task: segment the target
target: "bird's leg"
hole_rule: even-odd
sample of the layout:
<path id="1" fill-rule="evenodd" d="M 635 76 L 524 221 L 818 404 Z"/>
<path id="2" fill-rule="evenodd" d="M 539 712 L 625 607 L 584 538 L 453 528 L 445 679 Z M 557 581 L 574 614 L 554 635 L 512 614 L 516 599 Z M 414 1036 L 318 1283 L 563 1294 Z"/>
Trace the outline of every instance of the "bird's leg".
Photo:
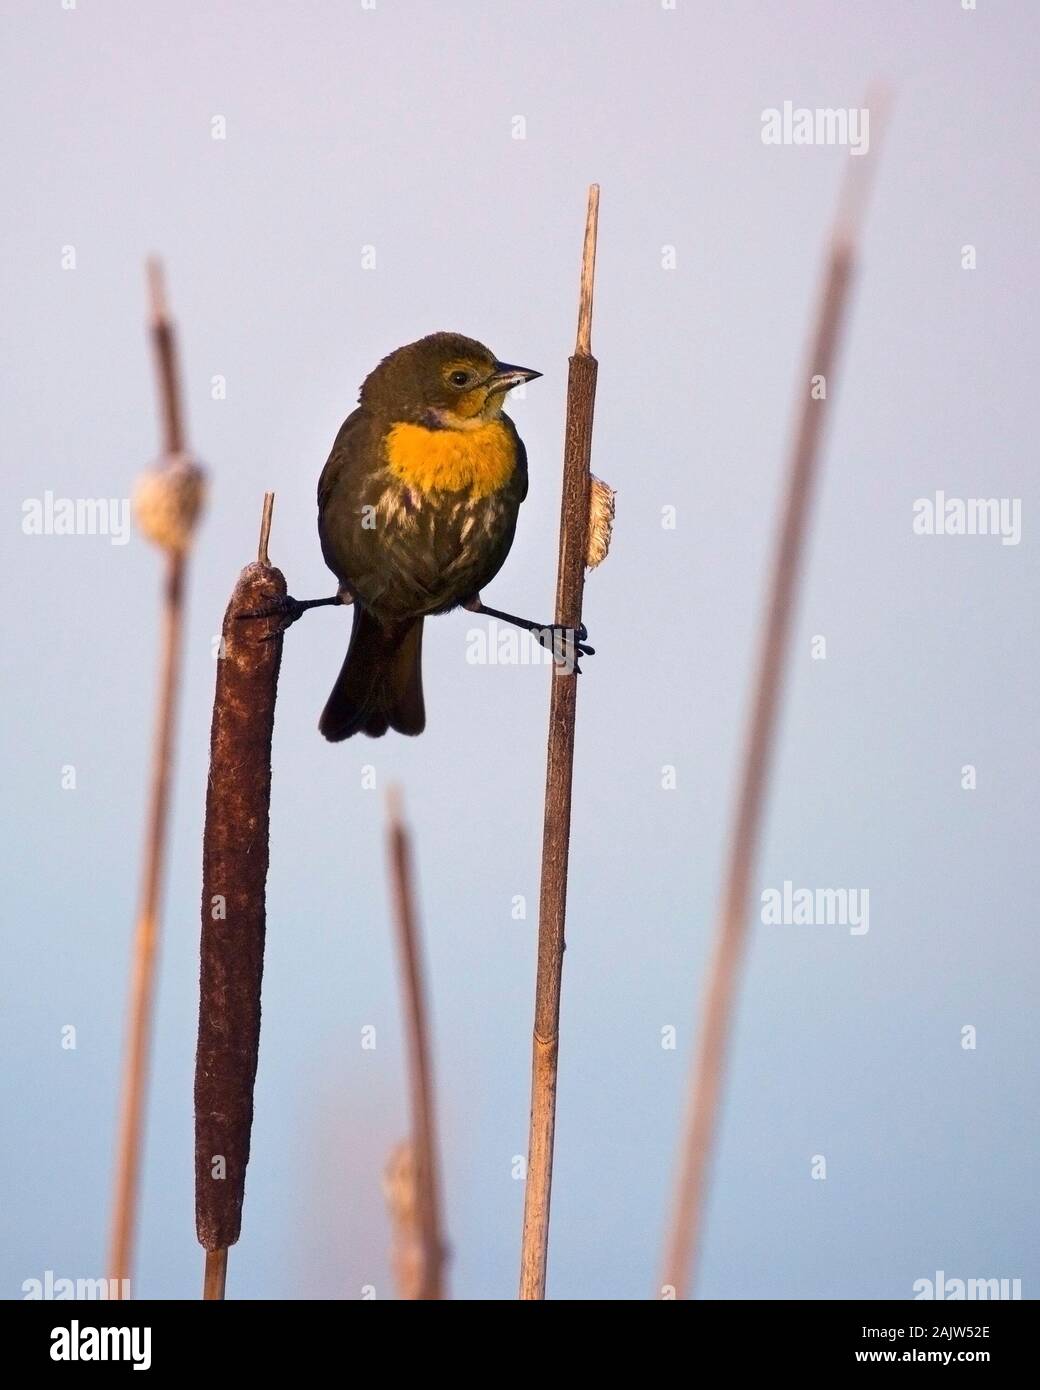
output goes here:
<path id="1" fill-rule="evenodd" d="M 236 614 L 237 619 L 254 619 L 274 617 L 278 619 L 271 632 L 267 634 L 263 640 L 269 640 L 283 633 L 309 609 L 325 606 L 348 604 L 353 603 L 353 596 L 348 592 L 341 591 L 336 595 L 325 598 L 301 601 L 287 595 L 262 608 Z"/>
<path id="2" fill-rule="evenodd" d="M 578 658 L 595 654 L 595 649 L 586 645 L 587 631 L 583 623 L 576 629 L 557 624 L 544 624 L 486 606 L 478 595 L 461 605 L 466 609 L 519 627 L 530 632 L 540 644 L 552 653 L 558 665 L 580 674 Z"/>

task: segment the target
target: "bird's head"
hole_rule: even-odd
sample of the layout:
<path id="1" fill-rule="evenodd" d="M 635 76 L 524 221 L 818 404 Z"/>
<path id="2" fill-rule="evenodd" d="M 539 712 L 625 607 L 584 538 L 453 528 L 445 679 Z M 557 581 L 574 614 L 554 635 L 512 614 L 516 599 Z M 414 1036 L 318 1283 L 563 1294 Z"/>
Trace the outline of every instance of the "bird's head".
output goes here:
<path id="1" fill-rule="evenodd" d="M 388 419 L 410 421 L 440 428 L 471 429 L 487 423 L 500 414 L 506 394 L 516 385 L 542 376 L 538 371 L 502 363 L 481 343 L 454 333 L 438 332 L 400 348 L 385 357 L 364 382 L 359 399 L 363 407 L 377 411 Z"/>

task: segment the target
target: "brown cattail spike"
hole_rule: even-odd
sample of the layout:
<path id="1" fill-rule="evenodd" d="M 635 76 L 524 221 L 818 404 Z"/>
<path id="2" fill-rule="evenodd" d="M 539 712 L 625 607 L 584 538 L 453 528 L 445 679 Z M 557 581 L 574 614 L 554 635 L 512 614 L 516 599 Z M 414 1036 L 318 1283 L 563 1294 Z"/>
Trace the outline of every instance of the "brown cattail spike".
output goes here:
<path id="1" fill-rule="evenodd" d="M 239 615 L 269 608 L 286 594 L 286 581 L 279 570 L 256 561 L 242 571 L 225 614 L 214 701 L 204 840 L 199 1027 L 195 1085 L 196 1228 L 199 1241 L 210 1253 L 227 1248 L 239 1239 L 253 1110 L 253 1092 L 258 1056 L 266 906 L 272 735 L 282 641 L 280 633 L 269 640 L 273 619 L 239 620 Z"/>

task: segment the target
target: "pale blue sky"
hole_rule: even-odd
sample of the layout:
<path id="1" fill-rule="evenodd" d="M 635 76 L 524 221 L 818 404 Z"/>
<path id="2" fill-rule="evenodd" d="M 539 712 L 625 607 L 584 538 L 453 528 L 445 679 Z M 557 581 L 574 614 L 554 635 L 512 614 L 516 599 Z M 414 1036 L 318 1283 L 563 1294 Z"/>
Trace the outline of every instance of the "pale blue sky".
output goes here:
<path id="1" fill-rule="evenodd" d="M 2 249 L 7 861 L 0 1294 L 17 1298 L 25 1278 L 103 1273 L 124 1008 L 151 731 L 159 560 L 142 540 L 22 535 L 22 503 L 37 496 L 123 497 L 157 448 L 153 384 L 143 325 L 143 257 L 161 252 L 180 328 L 190 437 L 212 474 L 211 500 L 194 563 L 139 1250 L 141 1296 L 197 1297 L 202 1272 L 192 1207 L 192 1104 L 202 815 L 214 670 L 210 646 L 238 567 L 251 557 L 264 488 L 278 491 L 271 555 L 300 597 L 329 591 L 313 524 L 315 480 L 363 376 L 388 349 L 434 329 L 458 329 L 545 373 L 513 411 L 530 453 L 531 487 L 511 559 L 485 597 L 497 606 L 548 618 L 554 587 L 563 403 L 586 184 L 603 186 L 594 345 L 601 361 L 593 468 L 619 490 L 614 550 L 587 585 L 586 618 L 596 651 L 581 685 L 549 1294 L 642 1298 L 654 1292 L 695 1012 L 717 890 L 771 533 L 823 242 L 849 153 L 761 143 L 765 107 L 858 107 L 872 78 L 898 92 L 868 225 L 817 510 L 757 885 L 868 888 L 870 931 L 755 924 L 707 1219 L 701 1291 L 706 1297 L 909 1298 L 919 1277 L 1012 1277 L 1037 1295 L 1036 781 L 1038 568 L 1035 532 L 1037 10 L 1031 3 L 879 0 L 874 4 L 529 0 L 182 4 L 4 5 L 7 206 Z M 263 1035 L 243 1238 L 230 1257 L 232 1297 L 357 1297 L 366 1283 L 391 1296 L 380 1170 L 405 1124 L 400 1021 L 382 858 L 382 787 L 400 780 L 415 829 L 432 1000 L 453 1288 L 460 1297 L 514 1296 L 523 1190 L 511 1167 L 525 1148 L 548 672 L 466 663 L 469 614 L 426 625 L 427 733 L 328 747 L 315 725 L 346 645 L 346 615 L 319 610 L 287 637 L 277 719 Z M 1022 541 L 913 535 L 912 502 L 941 489 L 951 496 L 1022 498 Z M 827 1181 L 810 1179 L 812 1155 L 827 1156 Z"/>

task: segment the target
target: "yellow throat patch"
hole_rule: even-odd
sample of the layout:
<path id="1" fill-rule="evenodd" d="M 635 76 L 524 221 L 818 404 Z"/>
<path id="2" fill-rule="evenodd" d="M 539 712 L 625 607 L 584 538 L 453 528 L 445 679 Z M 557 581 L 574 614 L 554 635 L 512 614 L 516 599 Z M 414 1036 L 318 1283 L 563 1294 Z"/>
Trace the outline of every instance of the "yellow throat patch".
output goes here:
<path id="1" fill-rule="evenodd" d="M 512 437 L 501 421 L 496 420 L 475 429 L 433 429 L 407 422 L 394 423 L 386 437 L 385 446 L 390 471 L 398 480 L 421 493 L 437 491 L 458 492 L 468 490 L 472 498 L 485 497 L 503 487 L 512 476 L 516 462 L 516 451 Z"/>

